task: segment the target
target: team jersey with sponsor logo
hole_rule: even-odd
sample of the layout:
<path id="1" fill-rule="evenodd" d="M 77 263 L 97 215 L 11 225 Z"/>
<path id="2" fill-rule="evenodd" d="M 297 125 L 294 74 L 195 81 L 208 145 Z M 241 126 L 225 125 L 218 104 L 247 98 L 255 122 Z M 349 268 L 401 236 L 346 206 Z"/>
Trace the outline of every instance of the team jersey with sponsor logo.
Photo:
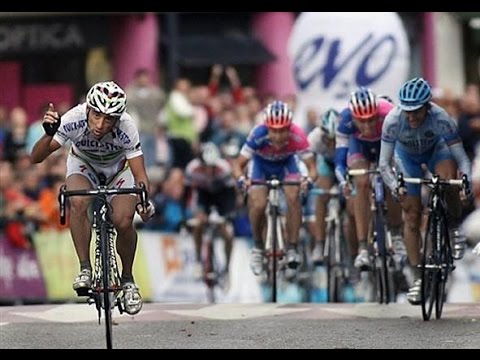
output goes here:
<path id="1" fill-rule="evenodd" d="M 351 110 L 347 108 L 342 111 L 340 115 L 340 122 L 337 131 L 337 147 L 348 147 L 348 138 L 351 136 L 361 141 L 370 142 L 380 141 L 382 132 L 382 126 L 385 118 L 390 111 L 395 106 L 385 99 L 378 99 L 378 113 L 379 118 L 376 124 L 375 129 L 370 136 L 367 137 L 362 134 L 357 127 L 354 122 Z"/>
<path id="2" fill-rule="evenodd" d="M 236 183 L 232 175 L 232 170 L 230 165 L 225 159 L 220 159 L 214 168 L 212 173 L 208 173 L 209 170 L 205 167 L 199 159 L 193 159 L 187 166 L 185 172 L 186 180 L 186 184 L 202 190 L 214 192 L 223 187 L 235 187 Z"/>
<path id="3" fill-rule="evenodd" d="M 292 124 L 289 131 L 289 137 L 286 144 L 280 148 L 275 148 L 272 144 L 268 136 L 268 129 L 266 125 L 260 124 L 253 128 L 241 150 L 240 154 L 249 159 L 255 156 L 270 162 L 281 162 L 296 154 L 303 159 L 313 156 L 305 133 L 298 125 Z"/>
<path id="4" fill-rule="evenodd" d="M 332 163 L 334 162 L 335 154 L 335 147 L 329 147 L 323 139 L 324 134 L 322 128 L 319 126 L 317 126 L 309 133 L 307 138 L 311 148 L 315 153 L 324 157 L 328 161 Z"/>
<path id="5" fill-rule="evenodd" d="M 90 132 L 87 122 L 87 104 L 83 103 L 71 109 L 62 116 L 62 122 L 53 139 L 63 146 L 70 139 L 73 153 L 87 162 L 96 165 L 101 165 L 107 167 L 113 166 L 127 159 L 131 159 L 139 156 L 143 154 L 141 149 L 138 131 L 131 116 L 127 113 L 124 113 L 111 132 L 98 139 Z"/>
<path id="6" fill-rule="evenodd" d="M 421 124 L 419 128 L 411 128 L 406 117 L 404 112 L 398 107 L 393 110 L 385 120 L 383 128 L 382 140 L 389 143 L 395 142 L 400 149 L 410 154 L 415 155 L 422 154 L 432 149 L 442 137 L 449 146 L 461 142 L 456 125 L 453 119 L 448 115 L 446 111 L 434 103 L 431 103 L 431 107 L 428 111 L 425 121 Z"/>

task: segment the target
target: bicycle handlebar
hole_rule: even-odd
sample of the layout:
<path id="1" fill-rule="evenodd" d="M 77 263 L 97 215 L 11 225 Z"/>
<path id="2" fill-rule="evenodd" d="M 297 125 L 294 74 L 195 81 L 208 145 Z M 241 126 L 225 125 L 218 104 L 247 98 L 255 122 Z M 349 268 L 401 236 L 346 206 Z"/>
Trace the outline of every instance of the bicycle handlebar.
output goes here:
<path id="1" fill-rule="evenodd" d="M 346 172 L 350 176 L 358 176 L 370 174 L 380 174 L 380 171 L 377 169 L 350 169 Z"/>
<path id="2" fill-rule="evenodd" d="M 434 174 L 431 178 L 404 178 L 402 173 L 397 174 L 398 187 L 404 187 L 405 183 L 417 184 L 421 184 L 433 186 L 442 185 L 447 185 L 460 186 L 467 189 L 468 184 L 468 180 L 465 174 L 462 177 L 462 179 L 442 179 L 437 175 Z"/>
<path id="3" fill-rule="evenodd" d="M 62 185 L 58 196 L 58 200 L 60 205 L 60 221 L 61 225 L 64 225 L 66 221 L 66 217 L 65 202 L 68 197 L 79 196 L 87 196 L 110 195 L 114 195 L 135 194 L 140 195 L 140 202 L 145 209 L 148 205 L 148 192 L 145 185 L 142 181 L 138 187 L 128 188 L 119 188 L 109 189 L 102 185 L 94 189 L 66 190 L 66 185 Z"/>
<path id="4" fill-rule="evenodd" d="M 263 185 L 268 187 L 269 188 L 277 188 L 281 186 L 299 186 L 301 185 L 301 181 L 297 180 L 287 180 L 272 179 L 268 180 L 251 180 L 251 184 L 254 185 Z"/>

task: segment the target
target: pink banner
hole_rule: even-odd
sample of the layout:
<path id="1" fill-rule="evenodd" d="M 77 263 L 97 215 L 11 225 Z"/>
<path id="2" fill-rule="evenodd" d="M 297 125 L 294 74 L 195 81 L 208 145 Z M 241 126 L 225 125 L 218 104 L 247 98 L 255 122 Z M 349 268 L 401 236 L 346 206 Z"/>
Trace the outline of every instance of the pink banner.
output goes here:
<path id="1" fill-rule="evenodd" d="M 2 234 L 0 236 L 0 300 L 4 301 L 19 300 L 31 300 L 46 301 L 46 289 L 34 249 L 25 250 L 13 247 Z"/>

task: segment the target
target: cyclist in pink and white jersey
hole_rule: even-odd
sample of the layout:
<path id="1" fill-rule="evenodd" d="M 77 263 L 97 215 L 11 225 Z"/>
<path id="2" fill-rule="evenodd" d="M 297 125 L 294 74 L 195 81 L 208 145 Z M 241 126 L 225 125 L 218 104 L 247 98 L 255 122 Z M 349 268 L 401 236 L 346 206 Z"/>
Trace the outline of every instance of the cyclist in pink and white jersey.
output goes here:
<path id="1" fill-rule="evenodd" d="M 233 167 L 233 173 L 239 185 L 247 188 L 251 183 L 249 179 L 261 180 L 275 177 L 280 180 L 302 180 L 302 188 L 315 181 L 317 177 L 315 158 L 311 150 L 305 133 L 300 127 L 292 123 L 292 110 L 284 103 L 280 101 L 274 101 L 266 107 L 263 113 L 263 123 L 252 129 Z M 248 192 L 249 216 L 255 241 L 255 246 L 252 250 L 251 267 L 255 275 L 260 275 L 263 269 L 264 259 L 264 242 L 263 235 L 266 222 L 265 211 L 267 204 L 267 189 L 262 186 L 252 186 Z M 283 190 L 285 194 L 288 208 L 287 219 L 288 248 L 285 255 L 289 268 L 296 269 L 300 263 L 300 257 L 297 251 L 297 247 L 302 217 L 302 213 L 299 188 L 295 186 L 285 186 Z M 304 161 L 308 169 L 308 177 L 302 178 L 297 161 L 297 155 Z M 251 159 L 247 178 L 244 174 L 244 168 Z"/>
<path id="2" fill-rule="evenodd" d="M 348 109 L 344 109 L 340 115 L 340 121 L 336 134 L 335 175 L 343 188 L 345 196 L 350 196 L 350 189 L 346 181 L 347 166 L 351 169 L 361 169 L 370 168 L 371 164 L 378 164 L 383 121 L 394 105 L 386 99 L 378 97 L 368 88 L 361 87 L 351 93 Z M 367 240 L 370 212 L 364 210 L 369 208 L 371 190 L 369 176 L 355 176 L 354 181 L 356 193 L 354 200 L 354 209 L 358 246 L 358 253 L 353 266 L 366 270 L 370 265 L 367 248 Z M 395 203 L 388 193 L 386 199 L 389 212 L 389 223 L 392 233 L 395 237 L 395 246 L 399 250 L 404 248 L 403 243 L 398 244 L 401 240 L 398 235 L 401 227 L 401 207 Z"/>

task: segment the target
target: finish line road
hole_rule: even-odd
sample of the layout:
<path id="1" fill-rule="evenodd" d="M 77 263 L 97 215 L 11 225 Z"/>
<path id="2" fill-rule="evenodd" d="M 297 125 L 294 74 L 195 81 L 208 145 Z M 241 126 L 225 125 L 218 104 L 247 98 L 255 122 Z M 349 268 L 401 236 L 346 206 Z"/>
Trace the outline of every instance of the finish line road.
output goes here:
<path id="1" fill-rule="evenodd" d="M 379 305 L 374 303 L 344 304 L 209 304 L 147 303 L 137 316 L 114 315 L 113 340 L 114 348 L 147 348 L 151 349 L 180 348 L 226 348 L 376 348 L 480 348 L 480 303 L 449 303 L 445 305 L 441 320 L 436 320 L 433 315 L 430 321 L 424 322 L 421 315 L 421 307 L 404 304 Z M 99 325 L 95 308 L 84 304 L 66 304 L 58 305 L 0 306 L 0 348 L 5 349 L 9 348 L 52 349 L 80 349 L 105 348 L 105 328 L 103 324 Z"/>

